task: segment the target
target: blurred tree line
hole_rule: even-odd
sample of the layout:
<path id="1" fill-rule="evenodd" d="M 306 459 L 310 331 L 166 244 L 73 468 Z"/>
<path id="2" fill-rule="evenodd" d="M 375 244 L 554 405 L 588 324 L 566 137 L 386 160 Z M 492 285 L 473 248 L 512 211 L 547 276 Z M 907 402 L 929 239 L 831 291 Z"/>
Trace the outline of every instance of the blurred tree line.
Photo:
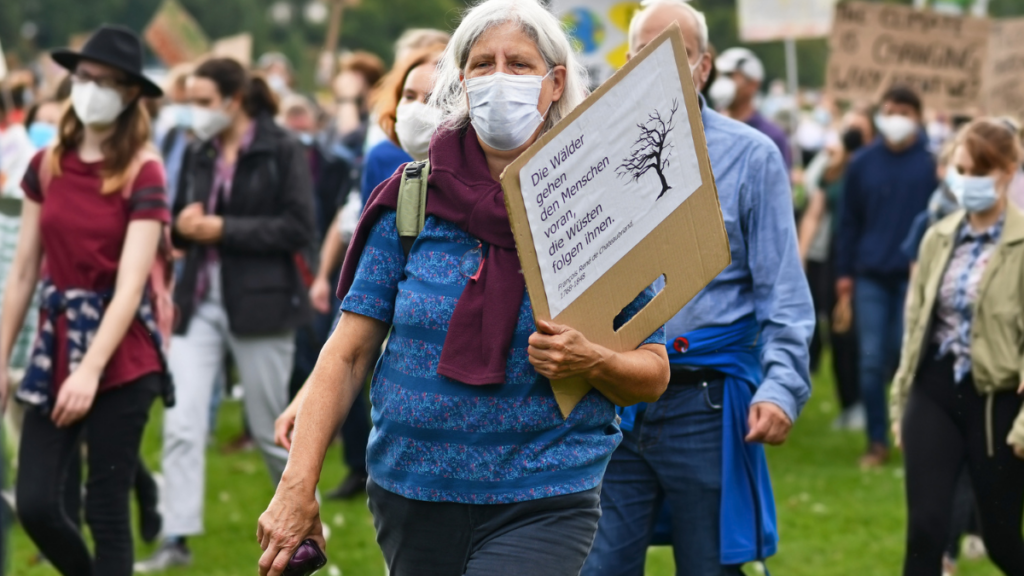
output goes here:
<path id="1" fill-rule="evenodd" d="M 255 57 L 268 50 L 279 50 L 288 55 L 299 69 L 299 74 L 308 88 L 316 57 L 326 34 L 326 23 L 309 21 L 303 14 L 311 0 L 180 0 L 181 4 L 196 18 L 211 40 L 243 32 L 253 34 Z M 162 0 L 0 0 L 0 40 L 6 52 L 25 59 L 40 50 L 66 45 L 72 35 L 87 32 L 104 22 L 121 23 L 141 32 Z M 392 44 L 404 29 L 411 27 L 432 27 L 449 30 L 458 23 L 461 11 L 473 0 L 363 0 L 358 7 L 345 10 L 341 38 L 341 48 L 370 50 L 389 62 L 393 59 Z M 712 42 L 719 50 L 739 45 L 735 0 L 693 0 L 694 5 L 706 13 Z M 797 42 L 799 79 L 801 86 L 819 86 L 823 84 L 828 52 L 825 38 Z M 782 41 L 748 45 L 762 58 L 769 78 L 785 78 L 785 59 Z M 997 17 L 1024 15 L 1024 0 L 990 0 L 990 14 Z M 276 23 L 271 16 L 271 5 L 282 3 L 290 6 L 291 19 L 286 23 Z M 879 0 L 909 5 L 913 0 Z"/>

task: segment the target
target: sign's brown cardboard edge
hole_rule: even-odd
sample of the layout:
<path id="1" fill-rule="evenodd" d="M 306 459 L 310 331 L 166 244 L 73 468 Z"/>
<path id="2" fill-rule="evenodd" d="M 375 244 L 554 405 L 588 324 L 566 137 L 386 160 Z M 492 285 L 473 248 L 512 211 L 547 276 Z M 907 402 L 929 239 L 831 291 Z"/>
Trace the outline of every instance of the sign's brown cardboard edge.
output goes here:
<path id="1" fill-rule="evenodd" d="M 624 78 L 665 42 L 672 43 L 702 181 L 702 185 L 665 220 L 553 320 L 576 328 L 597 344 L 619 351 L 632 350 L 679 311 L 698 292 L 732 261 L 715 183 L 708 156 L 699 100 L 691 79 L 681 28 L 674 22 L 566 117 L 508 166 L 500 178 L 526 285 L 530 295 L 535 320 L 551 318 L 518 176 L 522 168 L 552 140 Z M 648 278 L 653 267 L 666 275 L 666 287 L 639 313 L 616 332 L 611 328 L 614 317 L 645 288 L 657 279 L 657 275 Z M 565 418 L 591 387 L 582 378 L 551 382 L 556 398 Z M 678 239 L 680 227 L 690 231 L 694 247 L 695 269 L 688 269 L 681 263 L 688 258 L 673 254 L 671 242 Z M 695 210 L 712 217 L 699 220 L 694 218 Z"/>

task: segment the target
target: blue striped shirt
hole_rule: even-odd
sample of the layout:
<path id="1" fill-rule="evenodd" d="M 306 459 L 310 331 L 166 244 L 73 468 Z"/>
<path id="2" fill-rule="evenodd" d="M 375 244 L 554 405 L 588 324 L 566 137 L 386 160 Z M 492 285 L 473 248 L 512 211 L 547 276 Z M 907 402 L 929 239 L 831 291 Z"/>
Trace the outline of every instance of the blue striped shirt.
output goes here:
<path id="1" fill-rule="evenodd" d="M 508 357 L 505 384 L 479 386 L 467 385 L 436 374 L 450 318 L 469 277 L 475 274 L 487 247 L 451 223 L 429 216 L 406 261 L 395 227 L 395 211 L 386 211 L 374 226 L 362 254 L 352 287 L 342 303 L 342 310 L 371 317 L 395 326 L 374 373 L 371 388 L 373 430 L 368 447 L 367 468 L 375 483 L 392 492 L 416 500 L 487 504 L 510 503 L 579 492 L 597 487 L 621 437 L 612 403 L 595 389 L 586 395 L 567 419 L 563 419 L 547 379 L 537 374 L 528 360 L 527 344 L 534 327 L 529 296 L 524 294 L 516 330 Z M 624 310 L 615 323 L 620 326 L 640 310 L 656 295 L 650 287 Z M 664 328 L 658 329 L 645 343 L 664 344 Z"/>

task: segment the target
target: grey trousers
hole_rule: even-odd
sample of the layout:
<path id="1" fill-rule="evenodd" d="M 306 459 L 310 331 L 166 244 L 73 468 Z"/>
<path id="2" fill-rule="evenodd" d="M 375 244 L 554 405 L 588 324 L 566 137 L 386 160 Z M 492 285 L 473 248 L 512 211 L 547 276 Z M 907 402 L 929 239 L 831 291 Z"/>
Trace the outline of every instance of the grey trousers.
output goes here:
<path id="1" fill-rule="evenodd" d="M 601 515 L 600 487 L 577 493 L 509 504 L 489 504 L 481 505 L 411 500 L 378 486 L 371 478 L 367 483 L 368 505 L 372 514 L 379 543 L 391 576 L 578 576 L 591 548 Z"/>
<path id="2" fill-rule="evenodd" d="M 210 404 L 217 377 L 224 364 L 224 355 L 229 349 L 237 365 L 244 392 L 244 408 L 252 435 L 262 455 L 275 485 L 279 481 L 288 457 L 287 451 L 274 444 L 274 421 L 288 406 L 288 384 L 294 357 L 294 331 L 267 337 L 242 337 L 231 334 L 226 313 L 218 298 L 211 298 L 200 305 L 190 322 L 186 335 L 172 338 L 168 364 L 176 385 L 176 405 L 165 412 L 162 469 L 164 477 L 164 505 L 163 532 L 169 536 L 187 536 L 202 533 L 205 477 L 205 452 L 208 433 Z"/>

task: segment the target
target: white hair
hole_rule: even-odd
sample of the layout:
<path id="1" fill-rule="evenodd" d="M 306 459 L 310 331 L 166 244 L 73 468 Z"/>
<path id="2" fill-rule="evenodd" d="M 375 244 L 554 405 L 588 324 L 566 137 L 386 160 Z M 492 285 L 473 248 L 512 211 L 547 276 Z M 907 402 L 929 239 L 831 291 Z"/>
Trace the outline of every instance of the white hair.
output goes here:
<path id="1" fill-rule="evenodd" d="M 641 9 L 635 13 L 630 23 L 628 40 L 631 49 L 636 47 L 636 38 L 643 15 L 653 8 L 661 6 L 668 6 L 680 8 L 691 16 L 695 20 L 698 37 L 698 48 L 701 54 L 707 53 L 709 45 L 709 33 L 705 15 L 690 4 L 688 0 L 642 0 Z"/>
<path id="2" fill-rule="evenodd" d="M 509 23 L 514 24 L 534 42 L 549 70 L 560 65 L 566 67 L 566 77 L 562 97 L 552 104 L 542 131 L 546 132 L 568 114 L 586 98 L 588 82 L 587 71 L 579 62 L 571 42 L 559 20 L 536 0 L 484 0 L 469 10 L 464 16 L 441 57 L 438 64 L 435 88 L 430 99 L 430 104 L 439 108 L 443 112 L 444 125 L 453 128 L 461 128 L 469 124 L 469 111 L 466 91 L 462 81 L 471 50 L 484 33 L 494 27 Z"/>

